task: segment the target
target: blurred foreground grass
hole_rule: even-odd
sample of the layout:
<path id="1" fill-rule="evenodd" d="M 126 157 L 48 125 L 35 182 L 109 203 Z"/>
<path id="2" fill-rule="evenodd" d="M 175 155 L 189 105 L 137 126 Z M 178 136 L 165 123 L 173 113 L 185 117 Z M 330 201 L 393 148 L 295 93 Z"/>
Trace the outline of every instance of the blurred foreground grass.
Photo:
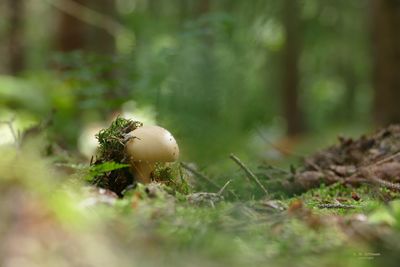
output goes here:
<path id="1" fill-rule="evenodd" d="M 87 186 L 83 175 L 79 172 L 67 174 L 54 166 L 52 159 L 41 156 L 41 143 L 32 141 L 17 150 L 13 147 L 3 145 L 0 149 L 0 230 L 1 241 L 0 250 L 0 265 L 9 267 L 20 266 L 314 266 L 389 266 L 397 262 L 399 248 L 394 241 L 399 237 L 400 221 L 400 205 L 398 201 L 386 206 L 373 197 L 366 188 L 359 189 L 360 201 L 351 200 L 351 190 L 337 186 L 315 189 L 301 196 L 271 202 L 266 200 L 246 198 L 212 204 L 192 205 L 184 199 L 175 198 L 161 190 L 151 193 L 140 186 L 121 199 L 114 198 L 111 194 Z M 318 210 L 318 204 L 331 202 L 340 197 L 348 199 L 349 203 L 358 206 L 355 210 Z M 368 252 L 375 255 L 368 260 Z"/>

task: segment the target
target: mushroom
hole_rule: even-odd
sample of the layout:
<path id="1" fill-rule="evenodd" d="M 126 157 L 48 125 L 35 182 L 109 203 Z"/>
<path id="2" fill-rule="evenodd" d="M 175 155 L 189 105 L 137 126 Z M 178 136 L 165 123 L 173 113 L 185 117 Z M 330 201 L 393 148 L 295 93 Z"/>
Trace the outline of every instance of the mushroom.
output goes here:
<path id="1" fill-rule="evenodd" d="M 172 162 L 177 160 L 179 156 L 179 148 L 175 139 L 170 132 L 163 128 L 155 125 L 153 126 L 142 126 L 132 131 L 128 134 L 129 140 L 126 144 L 126 153 L 129 159 L 133 173 L 138 182 L 145 183 L 149 183 L 151 180 L 151 173 L 155 170 L 156 163 L 165 162 Z"/>

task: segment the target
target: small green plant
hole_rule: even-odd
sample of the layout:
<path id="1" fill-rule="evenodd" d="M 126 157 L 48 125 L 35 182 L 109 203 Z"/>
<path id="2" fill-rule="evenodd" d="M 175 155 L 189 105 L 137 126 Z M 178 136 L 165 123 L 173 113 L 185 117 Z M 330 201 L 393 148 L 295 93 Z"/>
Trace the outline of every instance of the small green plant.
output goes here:
<path id="1" fill-rule="evenodd" d="M 91 165 L 88 170 L 88 172 L 85 178 L 88 182 L 96 183 L 95 179 L 100 176 L 112 171 L 121 169 L 129 167 L 129 165 L 127 164 L 123 164 L 114 162 L 110 161 L 112 162 L 106 162 L 99 164 L 95 165 Z"/>

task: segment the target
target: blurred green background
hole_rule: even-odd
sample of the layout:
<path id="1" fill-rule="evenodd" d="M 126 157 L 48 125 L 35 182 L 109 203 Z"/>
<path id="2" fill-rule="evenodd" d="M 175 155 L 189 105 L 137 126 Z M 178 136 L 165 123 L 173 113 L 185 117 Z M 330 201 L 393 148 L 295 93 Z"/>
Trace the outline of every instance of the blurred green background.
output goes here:
<path id="1" fill-rule="evenodd" d="M 340 132 L 356 134 L 376 126 L 399 121 L 399 112 L 389 102 L 398 94 L 396 73 L 381 83 L 374 80 L 390 62 L 400 48 L 395 45 L 391 52 L 378 42 L 382 39 L 396 44 L 395 10 L 389 0 L 358 1 L 332 0 L 255 0 L 251 1 L 231 0 L 105 0 L 101 1 L 89 0 L 9 0 L 0 2 L 0 73 L 0 120 L 7 120 L 14 115 L 19 129 L 24 129 L 41 121 L 52 120 L 53 141 L 66 149 L 78 149 L 89 158 L 96 144 L 92 136 L 119 114 L 151 124 L 156 123 L 169 129 L 179 141 L 184 159 L 206 164 L 225 158 L 231 152 L 258 158 L 272 160 L 280 156 L 279 150 L 292 152 L 297 149 L 312 150 Z M 7 128 L 0 128 L 3 143 L 11 140 Z M 391 12 L 395 15 L 392 22 L 381 18 Z M 380 52 L 389 54 L 379 58 Z M 383 96 L 379 103 L 377 95 Z"/>

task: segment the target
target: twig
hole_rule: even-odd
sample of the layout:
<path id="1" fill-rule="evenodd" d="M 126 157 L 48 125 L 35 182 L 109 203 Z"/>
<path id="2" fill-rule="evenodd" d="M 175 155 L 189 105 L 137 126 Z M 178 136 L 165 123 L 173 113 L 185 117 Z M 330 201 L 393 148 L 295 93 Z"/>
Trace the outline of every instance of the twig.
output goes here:
<path id="1" fill-rule="evenodd" d="M 322 204 L 318 205 L 318 208 L 324 209 L 322 208 L 331 209 L 337 209 L 341 208 L 346 209 L 353 209 L 357 207 L 353 205 L 350 205 L 337 203 L 335 204 Z"/>
<path id="2" fill-rule="evenodd" d="M 400 191 L 400 184 L 398 184 L 387 181 L 377 178 L 371 178 L 370 180 L 374 183 L 387 188 L 396 190 Z"/>
<path id="3" fill-rule="evenodd" d="M 344 182 L 344 183 L 355 184 L 360 184 L 377 185 L 383 187 L 400 191 L 400 184 L 396 183 L 394 183 L 378 178 L 371 177 L 367 178 L 358 177 L 354 176 L 355 177 L 348 177 Z"/>
<path id="4" fill-rule="evenodd" d="M 261 169 L 270 170 L 282 173 L 283 174 L 290 174 L 290 172 L 288 170 L 275 166 L 272 165 L 267 163 L 263 163 L 265 164 L 259 167 Z"/>
<path id="5" fill-rule="evenodd" d="M 354 176 L 355 177 L 350 176 L 352 177 L 347 178 L 345 182 L 350 183 L 358 183 L 373 184 L 378 185 L 383 187 L 400 191 L 400 184 L 396 183 L 394 183 L 378 178 L 371 177 L 367 178 L 363 178 Z"/>
<path id="6" fill-rule="evenodd" d="M 347 182 L 351 182 L 358 181 L 362 183 L 371 183 L 384 187 L 400 191 L 400 184 L 393 183 L 376 177 L 373 177 L 373 175 L 370 170 L 373 167 L 381 165 L 399 156 L 400 156 L 400 152 L 397 152 L 376 162 L 368 166 L 362 167 L 355 173 L 345 179 Z M 363 175 L 368 177 L 362 178 L 358 178 L 357 175 L 358 177 L 363 170 L 367 174 Z"/>
<path id="7" fill-rule="evenodd" d="M 324 173 L 324 171 L 316 164 L 311 160 L 307 158 L 304 159 L 306 160 L 304 160 L 306 164 L 310 165 L 313 169 L 314 168 L 315 171 L 320 171 L 318 172 Z"/>
<path id="8" fill-rule="evenodd" d="M 255 182 L 264 192 L 267 196 L 268 195 L 268 191 L 266 189 L 261 183 L 255 174 L 247 167 L 240 161 L 240 159 L 233 154 L 230 154 L 230 158 L 242 168 L 249 178 Z"/>
<path id="9" fill-rule="evenodd" d="M 219 190 L 217 194 L 220 195 L 223 193 L 226 188 L 231 182 L 231 180 L 228 180 L 223 187 Z"/>
<path id="10" fill-rule="evenodd" d="M 380 165 L 389 161 L 395 158 L 400 155 L 400 152 L 397 152 L 392 155 L 384 158 L 372 164 L 373 165 Z"/>
<path id="11" fill-rule="evenodd" d="M 191 167 L 187 164 L 183 162 L 180 162 L 181 166 L 185 169 L 189 171 L 195 175 L 202 179 L 211 185 L 219 190 L 220 190 L 220 186 L 219 186 L 215 183 L 209 178 L 205 175 Z"/>

